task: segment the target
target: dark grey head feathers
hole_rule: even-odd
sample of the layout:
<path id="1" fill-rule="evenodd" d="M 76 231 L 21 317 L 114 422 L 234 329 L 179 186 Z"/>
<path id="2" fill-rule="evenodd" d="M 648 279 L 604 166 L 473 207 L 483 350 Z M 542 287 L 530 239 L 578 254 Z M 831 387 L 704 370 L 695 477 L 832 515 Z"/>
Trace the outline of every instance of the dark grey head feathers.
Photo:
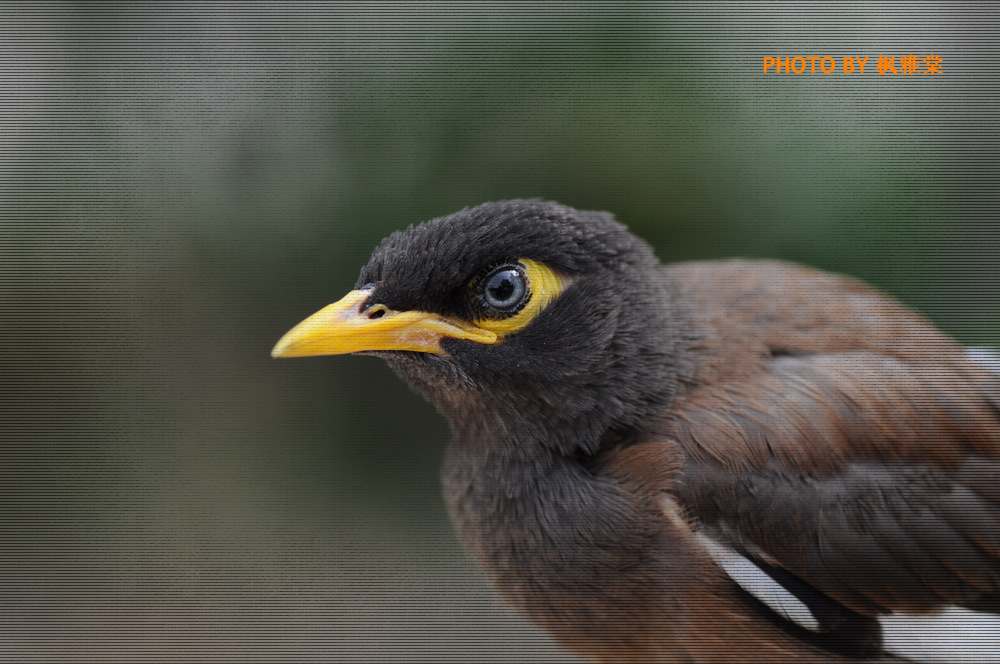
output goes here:
<path id="1" fill-rule="evenodd" d="M 523 329 L 494 345 L 448 338 L 441 343 L 448 355 L 390 351 L 380 353 L 400 376 L 438 406 L 458 431 L 467 422 L 486 423 L 490 415 L 521 420 L 520 425 L 558 430 L 586 448 L 596 446 L 596 438 L 610 427 L 627 428 L 646 414 L 639 411 L 651 394 L 670 394 L 673 389 L 670 359 L 675 350 L 667 332 L 675 323 L 658 262 L 649 246 L 604 212 L 583 212 L 555 203 L 532 200 L 515 200 L 485 204 L 394 233 L 385 239 L 362 270 L 357 285 L 374 287 L 370 300 L 397 310 L 421 310 L 469 318 L 468 283 L 496 263 L 524 258 L 539 261 L 571 279 L 571 284 Z"/>

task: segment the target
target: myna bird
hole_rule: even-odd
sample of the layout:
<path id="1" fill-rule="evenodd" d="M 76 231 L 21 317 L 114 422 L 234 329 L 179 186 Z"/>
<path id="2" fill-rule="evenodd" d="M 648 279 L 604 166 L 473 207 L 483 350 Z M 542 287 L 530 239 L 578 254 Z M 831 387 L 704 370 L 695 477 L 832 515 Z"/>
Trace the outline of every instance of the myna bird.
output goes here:
<path id="1" fill-rule="evenodd" d="M 1000 359 L 986 351 L 967 352 L 915 312 L 853 279 L 783 262 L 734 260 L 661 265 L 651 249 L 610 216 L 533 199 L 484 204 L 392 234 L 375 250 L 352 292 L 294 327 L 275 346 L 274 357 L 356 353 L 377 354 L 446 416 L 454 433 L 443 467 L 444 494 L 460 538 L 510 605 L 543 626 L 565 647 L 596 662 L 824 662 L 957 661 L 1000 657 L 1000 399 Z"/>

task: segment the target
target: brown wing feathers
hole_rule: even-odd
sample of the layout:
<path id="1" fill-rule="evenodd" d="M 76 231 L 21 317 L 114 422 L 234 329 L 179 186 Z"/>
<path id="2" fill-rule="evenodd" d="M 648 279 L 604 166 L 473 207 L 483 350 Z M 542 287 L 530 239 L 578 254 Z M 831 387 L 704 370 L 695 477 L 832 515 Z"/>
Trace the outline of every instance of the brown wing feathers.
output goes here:
<path id="1" fill-rule="evenodd" d="M 708 526 L 748 553 L 759 552 L 851 609 L 869 615 L 895 610 L 926 611 L 942 604 L 993 605 L 1000 594 L 1000 493 L 995 484 L 1000 468 L 1000 415 L 993 395 L 998 380 L 968 360 L 963 352 L 914 315 L 851 281 L 842 281 L 856 295 L 833 309 L 853 308 L 833 333 L 821 330 L 830 313 L 793 313 L 792 321 L 742 314 L 768 308 L 759 302 L 752 309 L 728 306 L 729 319 L 715 319 L 713 333 L 722 339 L 730 327 L 749 350 L 737 371 L 723 365 L 712 367 L 716 379 L 688 393 L 676 406 L 661 433 L 682 447 L 687 458 L 679 497 Z M 772 278 L 761 282 L 760 298 L 784 296 Z M 890 312 L 891 329 L 869 324 L 881 307 Z M 803 281 L 821 285 L 820 299 L 835 282 L 803 274 Z M 698 280 L 708 278 L 712 268 L 697 266 Z M 780 347 L 796 355 L 761 351 Z M 730 264 L 726 278 L 738 277 Z"/>

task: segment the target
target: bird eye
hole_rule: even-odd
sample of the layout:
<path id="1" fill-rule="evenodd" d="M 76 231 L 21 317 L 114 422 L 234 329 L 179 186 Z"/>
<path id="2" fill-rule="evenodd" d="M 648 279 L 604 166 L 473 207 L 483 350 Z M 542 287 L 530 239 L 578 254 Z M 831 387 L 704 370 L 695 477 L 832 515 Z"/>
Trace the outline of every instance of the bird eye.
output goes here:
<path id="1" fill-rule="evenodd" d="M 488 307 L 501 313 L 513 313 L 520 309 L 526 302 L 529 294 L 526 278 L 520 266 L 510 265 L 504 265 L 489 272 L 481 281 L 483 285 L 481 294 L 482 302 Z"/>
<path id="2" fill-rule="evenodd" d="M 476 327 L 493 332 L 500 338 L 516 333 L 531 323 L 571 282 L 571 277 L 556 272 L 545 264 L 532 259 L 522 258 L 495 264 L 481 273 L 469 283 L 472 296 L 470 316 Z"/>

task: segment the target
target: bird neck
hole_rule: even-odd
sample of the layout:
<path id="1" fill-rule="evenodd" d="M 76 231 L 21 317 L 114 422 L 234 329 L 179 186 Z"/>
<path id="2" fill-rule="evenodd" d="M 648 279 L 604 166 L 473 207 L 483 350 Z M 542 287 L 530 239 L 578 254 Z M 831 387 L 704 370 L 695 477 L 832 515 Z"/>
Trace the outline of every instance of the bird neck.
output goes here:
<path id="1" fill-rule="evenodd" d="M 442 472 L 444 495 L 457 530 L 467 549 L 477 557 L 510 602 L 536 617 L 546 611 L 531 603 L 555 596 L 573 604 L 575 592 L 596 596 L 621 586 L 620 569 L 637 564 L 659 548 L 650 541 L 659 536 L 659 517 L 618 483 L 595 472 L 594 457 L 623 439 L 640 438 L 650 423 L 671 404 L 692 355 L 685 346 L 687 320 L 673 304 L 669 293 L 650 290 L 630 293 L 635 315 L 617 316 L 616 332 L 606 345 L 578 358 L 580 370 L 543 383 L 510 383 L 481 390 L 474 386 L 431 394 L 432 400 L 449 420 L 453 434 Z M 562 579 L 562 586 L 542 591 L 551 579 Z"/>
<path id="2" fill-rule="evenodd" d="M 642 552 L 648 537 L 638 511 L 630 503 L 635 499 L 613 483 L 595 478 L 579 460 L 556 454 L 544 443 L 508 429 L 500 440 L 483 432 L 475 438 L 454 438 L 446 453 L 442 474 L 444 496 L 457 531 L 467 549 L 486 567 L 492 579 L 514 605 L 532 613 L 531 603 L 546 595 L 537 591 L 552 579 L 578 575 L 580 584 L 591 584 L 621 568 L 623 558 Z M 595 552 L 594 541 L 605 543 Z"/>

